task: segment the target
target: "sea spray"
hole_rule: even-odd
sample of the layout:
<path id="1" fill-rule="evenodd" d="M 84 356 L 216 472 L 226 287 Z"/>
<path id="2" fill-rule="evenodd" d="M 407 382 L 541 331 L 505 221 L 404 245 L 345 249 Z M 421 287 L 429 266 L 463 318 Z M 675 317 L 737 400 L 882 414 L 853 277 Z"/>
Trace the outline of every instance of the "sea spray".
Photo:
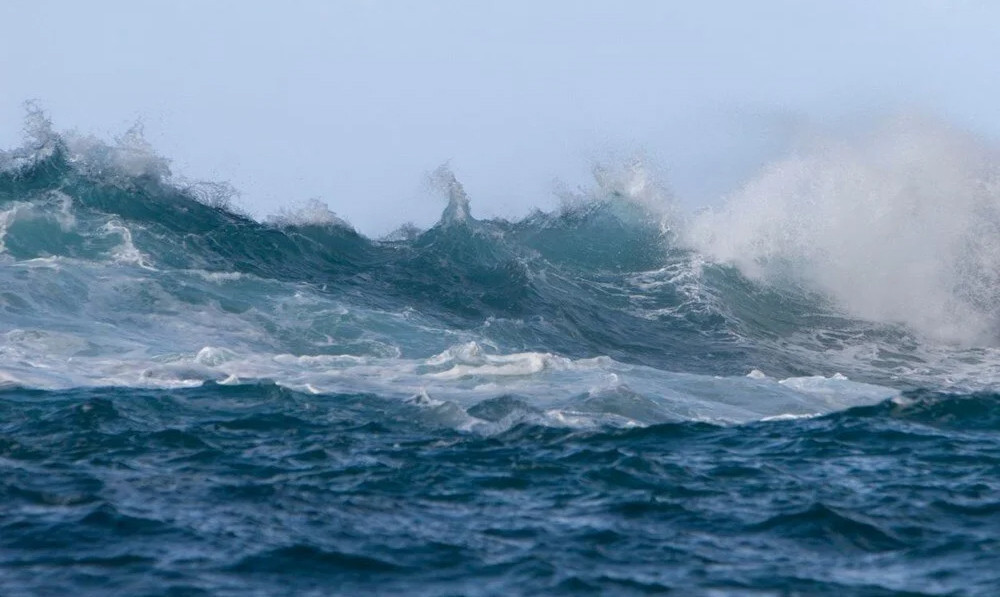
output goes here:
<path id="1" fill-rule="evenodd" d="M 686 236 L 691 246 L 716 260 L 735 264 L 748 276 L 773 283 L 801 283 L 833 297 L 838 305 L 854 316 L 875 321 L 902 323 L 933 338 L 973 345 L 996 345 L 1000 311 L 1000 153 L 980 139 L 937 122 L 914 118 L 898 118 L 856 139 L 820 141 L 764 168 L 762 172 L 729 197 L 722 207 L 696 216 Z"/>

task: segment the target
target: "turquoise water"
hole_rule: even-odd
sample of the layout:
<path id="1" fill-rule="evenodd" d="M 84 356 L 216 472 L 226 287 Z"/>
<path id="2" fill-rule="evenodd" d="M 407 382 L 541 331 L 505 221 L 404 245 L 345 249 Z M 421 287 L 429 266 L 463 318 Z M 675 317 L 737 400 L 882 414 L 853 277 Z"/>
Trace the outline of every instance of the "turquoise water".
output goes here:
<path id="1" fill-rule="evenodd" d="M 836 293 L 786 277 L 758 278 L 689 240 L 683 219 L 621 190 L 604 187 L 559 209 L 514 222 L 476 219 L 461 184 L 446 170 L 436 175 L 449 203 L 437 225 L 373 240 L 359 234 L 318 205 L 262 223 L 229 210 L 221 187 L 178 184 L 161 160 L 137 145 L 88 144 L 40 131 L 22 148 L 0 154 L 0 589 L 2 595 L 375 594 L 454 595 L 532 594 L 875 595 L 993 595 L 1000 586 L 1000 410 L 995 393 L 998 356 L 990 345 L 936 341 L 903 322 L 864 318 L 837 303 Z"/>

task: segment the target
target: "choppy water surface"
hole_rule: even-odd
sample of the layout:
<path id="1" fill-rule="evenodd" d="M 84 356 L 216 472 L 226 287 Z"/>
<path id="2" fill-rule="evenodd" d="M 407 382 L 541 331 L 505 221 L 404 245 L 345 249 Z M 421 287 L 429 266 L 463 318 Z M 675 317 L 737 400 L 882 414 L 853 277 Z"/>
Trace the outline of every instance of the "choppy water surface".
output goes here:
<path id="1" fill-rule="evenodd" d="M 874 192 L 843 156 L 816 156 L 770 170 L 717 212 L 684 218 L 638 170 L 599 171 L 595 188 L 555 211 L 512 222 L 475 219 L 461 184 L 446 170 L 436 176 L 449 201 L 440 222 L 425 232 L 407 227 L 381 241 L 359 235 L 320 205 L 261 223 L 227 210 L 212 187 L 180 185 L 136 137 L 114 145 L 52 134 L 38 114 L 25 147 L 0 154 L 0 594 L 626 594 L 668 591 L 709 595 L 993 595 L 1000 589 L 1000 409 L 997 405 L 995 243 L 991 235 L 1000 204 L 981 181 L 996 170 L 987 158 L 950 163 L 936 184 L 964 197 L 944 220 L 933 191 L 890 184 L 897 170 L 914 179 L 912 142 L 900 160 L 875 161 Z M 940 244 L 933 261 L 908 227 L 896 237 L 877 216 L 851 227 L 831 214 L 837 193 L 885 198 L 878 217 L 917 217 L 922 241 Z M 799 189 L 803 175 L 818 178 L 808 202 L 795 205 L 785 187 Z M 846 190 L 834 183 L 841 168 L 853 173 Z M 883 253 L 871 254 L 874 238 L 888 234 Z"/>

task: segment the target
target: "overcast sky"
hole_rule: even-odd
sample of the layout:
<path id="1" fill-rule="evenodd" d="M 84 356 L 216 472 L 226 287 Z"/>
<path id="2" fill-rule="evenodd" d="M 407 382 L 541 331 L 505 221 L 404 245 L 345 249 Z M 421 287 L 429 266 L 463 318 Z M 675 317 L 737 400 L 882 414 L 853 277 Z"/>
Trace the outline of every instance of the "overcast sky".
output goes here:
<path id="1" fill-rule="evenodd" d="M 267 2 L 4 0 L 0 5 L 0 146 L 18 145 L 25 100 L 37 99 L 60 129 L 74 129 L 110 138 L 142 119 L 148 140 L 186 177 L 228 181 L 242 192 L 241 204 L 260 216 L 309 198 L 319 198 L 366 233 L 384 233 L 406 219 L 430 225 L 444 206 L 425 189 L 426 174 L 448 159 L 473 198 L 473 214 L 517 216 L 532 206 L 553 206 L 555 182 L 584 185 L 593 162 L 641 152 L 666 171 L 674 191 L 689 205 L 708 202 L 753 172 L 808 123 L 901 109 L 926 111 L 988 136 L 1000 136 L 999 3 L 986 1 L 678 2 L 503 1 L 401 2 L 310 0 Z"/>

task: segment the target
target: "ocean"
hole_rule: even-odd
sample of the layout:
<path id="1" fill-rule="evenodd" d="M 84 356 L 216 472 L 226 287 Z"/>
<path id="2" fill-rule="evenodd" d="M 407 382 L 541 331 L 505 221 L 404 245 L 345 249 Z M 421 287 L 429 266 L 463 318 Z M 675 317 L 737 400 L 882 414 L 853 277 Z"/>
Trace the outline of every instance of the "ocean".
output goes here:
<path id="1" fill-rule="evenodd" d="M 426 230 L 407 225 L 383 238 L 366 238 L 317 202 L 260 222 L 229 206 L 226 186 L 185 183 L 135 134 L 112 143 L 52 131 L 43 114 L 31 113 L 24 145 L 0 154 L 0 595 L 635 595 L 1000 595 L 1000 169 L 992 154 L 964 137 L 897 123 L 873 142 L 833 146 L 780 160 L 715 209 L 686 213 L 636 164 L 596 169 L 594 186 L 518 221 L 480 218 L 461 184 L 446 167 L 433 176 L 447 203 L 439 222 Z"/>

